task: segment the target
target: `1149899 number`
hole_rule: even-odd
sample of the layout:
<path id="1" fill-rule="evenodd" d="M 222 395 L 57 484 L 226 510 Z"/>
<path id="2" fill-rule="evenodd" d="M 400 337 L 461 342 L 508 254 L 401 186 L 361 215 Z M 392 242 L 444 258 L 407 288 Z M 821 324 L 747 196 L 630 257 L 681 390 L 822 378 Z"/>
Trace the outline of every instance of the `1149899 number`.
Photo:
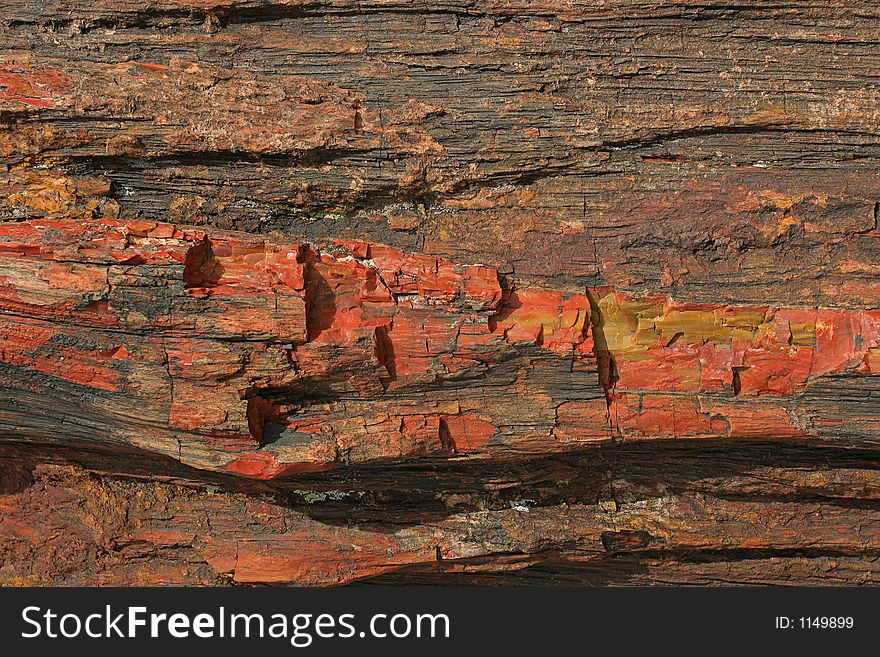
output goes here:
<path id="1" fill-rule="evenodd" d="M 801 629 L 850 629 L 854 626 L 854 621 L 852 617 L 817 617 L 800 617 L 799 621 Z"/>

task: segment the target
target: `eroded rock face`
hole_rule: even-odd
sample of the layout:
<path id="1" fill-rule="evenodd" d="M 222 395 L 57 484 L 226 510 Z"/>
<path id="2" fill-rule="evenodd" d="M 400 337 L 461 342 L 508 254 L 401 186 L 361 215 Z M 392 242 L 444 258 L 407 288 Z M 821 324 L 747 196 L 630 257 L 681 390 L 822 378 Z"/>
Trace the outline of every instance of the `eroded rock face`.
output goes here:
<path id="1" fill-rule="evenodd" d="M 522 569 L 547 560 L 570 568 L 605 561 L 605 572 L 585 570 L 581 576 L 586 583 L 623 582 L 693 581 L 705 583 L 730 574 L 725 563 L 678 563 L 674 555 L 705 550 L 720 553 L 747 544 L 753 564 L 739 564 L 733 576 L 756 583 L 785 582 L 789 576 L 813 582 L 871 582 L 876 575 L 872 565 L 858 556 L 876 551 L 877 518 L 872 510 L 843 508 L 817 500 L 807 507 L 781 501 L 757 503 L 725 498 L 734 491 L 723 486 L 711 493 L 689 493 L 626 503 L 582 504 L 527 508 L 525 501 L 491 510 L 474 510 L 471 499 L 413 524 L 382 533 L 310 517 L 325 502 L 349 508 L 353 502 L 338 491 L 311 492 L 302 512 L 266 500 L 237 493 L 200 491 L 177 485 L 97 477 L 71 466 L 37 465 L 28 487 L 5 495 L 0 503 L 5 518 L 0 527 L 5 556 L 0 575 L 7 584 L 40 584 L 57 581 L 73 584 L 133 585 L 297 582 L 304 585 L 335 585 L 397 572 L 452 576 L 459 571 L 480 581 L 481 574 Z M 788 481 L 783 471 L 766 468 L 762 474 L 776 476 L 779 490 L 797 494 L 832 484 L 832 480 Z M 797 554 L 808 534 L 813 548 L 801 558 L 777 558 L 776 554 Z M 864 492 L 873 499 L 878 491 L 875 478 Z M 840 474 L 856 484 L 858 470 Z M 62 526 L 70 533 L 51 531 Z M 743 481 L 739 492 L 749 490 Z"/>
<path id="2" fill-rule="evenodd" d="M 266 478 L 373 460 L 470 453 L 489 456 L 515 448 L 545 454 L 582 442 L 683 437 L 814 437 L 832 434 L 806 393 L 810 381 L 831 375 L 870 376 L 880 365 L 880 311 L 741 307 L 677 303 L 665 296 L 637 298 L 609 290 L 586 289 L 581 293 L 531 287 L 509 278 L 503 291 L 496 270 L 366 243 L 282 244 L 247 235 L 125 220 L 47 220 L 0 225 L 3 324 L 7 339 L 2 358 L 9 403 L 1 423 L 10 430 L 27 423 L 52 442 L 65 442 L 54 421 L 96 443 L 118 441 L 176 458 L 189 465 Z M 61 396 L 72 401 L 46 415 L 15 403 L 20 394 Z M 840 403 L 822 410 L 839 418 L 860 415 L 856 405 Z"/>
<path id="3" fill-rule="evenodd" d="M 9 337 L 2 359 L 9 372 L 3 383 L 47 396 L 53 390 L 77 400 L 63 421 L 82 425 L 104 417 L 103 440 L 118 440 L 179 458 L 188 464 L 266 478 L 350 462 L 457 451 L 456 434 L 467 452 L 485 444 L 494 433 L 477 412 L 462 412 L 461 400 L 434 400 L 429 388 L 486 374 L 494 362 L 513 353 L 501 330 L 489 325 L 503 299 L 496 272 L 488 267 L 461 265 L 433 257 L 407 254 L 379 245 L 337 243 L 320 252 L 309 245 L 282 245 L 242 235 L 182 230 L 170 225 L 108 220 L 84 225 L 74 221 L 24 222 L 2 226 L 4 328 Z M 529 340 L 540 342 L 541 321 L 572 324 L 569 346 L 583 342 L 588 313 L 585 305 L 570 317 L 558 317 L 560 294 L 556 304 L 521 322 L 534 328 Z M 10 430 L 24 420 L 39 424 L 40 417 L 20 409 L 8 418 Z M 395 389 L 429 387 L 407 406 Z M 137 421 L 125 419 L 133 405 L 140 409 Z M 468 436 L 471 426 L 479 428 L 483 437 Z M 53 433 L 52 421 L 44 417 L 46 434 Z"/>
<path id="4" fill-rule="evenodd" d="M 0 20 L 0 581 L 20 584 L 257 583 L 342 584 L 370 577 L 389 582 L 574 583 L 876 583 L 878 574 L 877 437 L 880 426 L 880 271 L 876 19 L 873 3 L 800 1 L 785 7 L 713 7 L 684 2 L 450 2 L 419 8 L 394 0 L 377 3 L 254 0 L 34 2 L 12 0 Z"/>

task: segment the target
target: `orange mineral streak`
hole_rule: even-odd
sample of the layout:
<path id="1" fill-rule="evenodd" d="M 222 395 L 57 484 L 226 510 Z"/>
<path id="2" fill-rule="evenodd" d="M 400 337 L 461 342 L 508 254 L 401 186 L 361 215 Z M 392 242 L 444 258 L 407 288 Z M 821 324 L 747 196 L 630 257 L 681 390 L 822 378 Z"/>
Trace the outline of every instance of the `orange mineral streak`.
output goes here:
<path id="1" fill-rule="evenodd" d="M 557 409 L 557 425 L 553 433 L 554 437 L 562 442 L 597 443 L 626 440 L 704 438 L 761 439 L 802 437 L 807 435 L 797 424 L 794 417 L 777 401 L 721 403 L 705 397 L 656 393 L 613 392 L 608 401 L 566 402 Z"/>
<path id="2" fill-rule="evenodd" d="M 340 529 L 323 535 L 310 528 L 285 534 L 285 541 L 239 540 L 232 543 L 225 539 L 208 537 L 203 544 L 202 552 L 210 566 L 221 572 L 230 572 L 234 581 L 240 583 L 277 583 L 293 581 L 315 583 L 345 583 L 354 579 L 392 571 L 406 564 L 430 561 L 435 555 L 435 549 L 423 541 L 406 541 L 395 535 L 385 536 L 365 531 Z"/>
<path id="3" fill-rule="evenodd" d="M 60 70 L 42 67 L 33 67 L 26 64 L 17 64 L 6 62 L 0 62 L 0 109 L 10 109 L 33 108 L 42 109 L 55 107 L 59 98 L 74 85 L 71 78 Z"/>
<path id="4" fill-rule="evenodd" d="M 245 455 L 229 463 L 226 468 L 227 471 L 256 479 L 267 480 L 300 473 L 322 471 L 333 466 L 329 463 L 312 463 L 308 462 L 288 463 L 280 462 L 276 455 L 266 450 Z"/>
<path id="5" fill-rule="evenodd" d="M 368 339 L 373 343 L 375 363 L 383 368 L 386 382 L 393 385 L 412 377 L 429 377 L 464 366 L 471 357 L 467 349 L 459 350 L 458 338 L 461 333 L 485 335 L 482 345 L 490 344 L 488 318 L 501 300 L 501 291 L 496 272 L 486 267 L 462 265 L 431 256 L 408 254 L 386 246 L 338 241 L 333 252 L 320 254 L 305 250 L 306 299 L 308 304 L 308 332 L 310 344 L 353 345 Z M 471 326 L 485 327 L 474 331 Z"/>
<path id="6" fill-rule="evenodd" d="M 445 435 L 441 433 L 445 439 L 449 441 L 449 447 L 457 453 L 480 452 L 497 432 L 496 427 L 490 422 L 472 413 L 463 414 L 448 416 L 441 419 L 441 432 L 445 431 Z"/>
<path id="7" fill-rule="evenodd" d="M 118 356 L 123 348 L 115 346 L 112 342 L 87 340 L 63 330 L 53 324 L 21 319 L 10 319 L 0 316 L 0 334 L 4 343 L 0 347 L 0 362 L 23 369 L 59 378 L 77 385 L 112 392 L 119 391 L 124 377 L 122 369 L 127 364 Z"/>
<path id="8" fill-rule="evenodd" d="M 569 352 L 573 346 L 581 344 L 586 340 L 590 319 L 590 306 L 588 298 L 585 294 L 569 294 L 553 290 L 523 287 L 509 291 L 499 312 L 493 317 L 491 325 L 493 332 L 501 332 L 508 341 L 516 343 L 530 343 L 560 352 Z"/>

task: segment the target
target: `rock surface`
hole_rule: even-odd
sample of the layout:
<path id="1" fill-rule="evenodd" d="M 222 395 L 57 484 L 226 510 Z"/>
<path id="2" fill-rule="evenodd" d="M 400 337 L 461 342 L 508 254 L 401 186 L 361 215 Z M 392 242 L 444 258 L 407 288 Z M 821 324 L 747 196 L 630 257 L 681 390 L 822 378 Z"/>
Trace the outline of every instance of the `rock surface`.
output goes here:
<path id="1" fill-rule="evenodd" d="M 876 28 L 880 13 L 872 3 L 804 0 L 768 8 L 679 1 L 542 2 L 454 0 L 423 7 L 395 0 L 230 0 L 10 1 L 0 24 L 0 584 L 346 584 L 352 582 L 530 584 L 876 584 L 880 575 L 880 263 Z"/>

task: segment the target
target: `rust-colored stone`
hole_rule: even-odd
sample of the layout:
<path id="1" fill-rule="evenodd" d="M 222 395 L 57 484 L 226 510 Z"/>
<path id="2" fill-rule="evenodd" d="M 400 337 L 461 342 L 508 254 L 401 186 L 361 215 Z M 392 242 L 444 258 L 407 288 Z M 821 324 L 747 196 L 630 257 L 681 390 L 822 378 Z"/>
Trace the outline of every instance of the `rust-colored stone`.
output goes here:
<path id="1" fill-rule="evenodd" d="M 699 6 L 683 0 L 537 3 L 518 0 L 435 4 L 240 0 L 9 0 L 2 9 L 0 74 L 0 582 L 15 584 L 341 584 L 356 581 L 510 583 L 876 584 L 880 357 L 880 261 L 876 26 L 880 13 L 871 2 L 799 0 L 784 6 Z"/>

